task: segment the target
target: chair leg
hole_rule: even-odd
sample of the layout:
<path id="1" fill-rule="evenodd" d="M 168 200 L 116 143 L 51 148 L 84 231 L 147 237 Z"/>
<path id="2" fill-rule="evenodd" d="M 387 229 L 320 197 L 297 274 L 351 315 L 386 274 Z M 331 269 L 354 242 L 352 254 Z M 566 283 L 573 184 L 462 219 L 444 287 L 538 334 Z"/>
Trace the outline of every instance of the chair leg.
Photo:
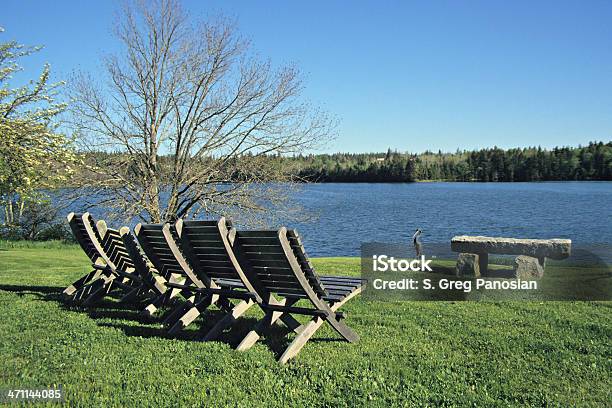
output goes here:
<path id="1" fill-rule="evenodd" d="M 169 312 L 162 322 L 163 325 L 169 325 L 173 324 L 188 310 L 193 307 L 196 301 L 196 296 L 192 295 L 186 299 L 183 303 L 181 303 Z"/>
<path id="2" fill-rule="evenodd" d="M 325 320 L 320 317 L 315 317 L 305 324 L 301 330 L 300 334 L 297 335 L 291 343 L 285 350 L 279 359 L 280 364 L 285 364 L 289 360 L 297 355 L 302 348 L 306 343 L 322 325 Z"/>
<path id="3" fill-rule="evenodd" d="M 244 300 L 234 307 L 230 313 L 228 313 L 215 324 L 201 339 L 203 341 L 213 340 L 224 330 L 229 327 L 235 322 L 237 318 L 244 314 L 249 308 L 255 304 L 252 300 Z"/>
<path id="4" fill-rule="evenodd" d="M 327 320 L 337 332 L 344 337 L 344 339 L 350 342 L 354 342 L 359 339 L 358 335 L 344 323 L 337 320 L 333 315 L 326 318 L 315 317 L 301 327 L 297 329 L 298 334 L 291 343 L 285 350 L 279 359 L 280 364 L 284 364 L 289 360 L 297 355 L 302 348 L 306 343 L 322 325 Z M 331 311 L 335 312 L 343 305 L 351 299 L 361 293 L 362 289 L 361 287 L 352 292 L 342 300 L 330 305 Z"/>
<path id="5" fill-rule="evenodd" d="M 162 324 L 169 326 L 175 324 L 178 319 L 191 308 L 196 307 L 202 302 L 208 302 L 210 305 L 215 304 L 219 305 L 220 298 L 218 294 L 209 295 L 205 295 L 201 293 L 195 293 L 185 289 L 179 293 L 184 296 L 186 300 L 170 311 L 168 315 L 163 319 Z"/>
<path id="6" fill-rule="evenodd" d="M 112 275 L 101 274 L 99 278 L 93 281 L 82 286 L 76 291 L 71 295 L 72 301 L 76 303 L 79 302 L 85 302 L 89 296 L 102 287 L 105 287 L 112 278 Z"/>
<path id="7" fill-rule="evenodd" d="M 116 276 L 111 276 L 107 278 L 103 277 L 104 278 L 99 279 L 90 285 L 91 289 L 88 294 L 83 303 L 84 306 L 89 306 L 95 303 L 101 299 L 112 290 L 112 286 Z"/>
<path id="8" fill-rule="evenodd" d="M 120 302 L 130 302 L 132 301 L 141 295 L 147 292 L 147 289 L 143 286 L 145 285 L 141 285 L 136 287 L 135 287 L 127 293 L 122 297 L 121 296 Z"/>
<path id="9" fill-rule="evenodd" d="M 159 295 L 148 305 L 144 308 L 140 314 L 141 318 L 152 318 L 159 308 L 166 303 L 170 299 L 171 291 L 169 290 Z"/>
<path id="10" fill-rule="evenodd" d="M 95 269 L 83 276 L 73 283 L 66 288 L 62 293 L 66 296 L 71 296 L 78 290 L 87 284 L 94 281 L 99 278 L 102 273 L 102 271 L 98 269 Z"/>
<path id="11" fill-rule="evenodd" d="M 271 312 L 267 311 L 265 314 L 264 318 L 246 335 L 237 348 L 238 351 L 245 351 L 251 348 L 264 334 L 272 325 L 280 319 L 282 321 L 292 330 L 297 330 L 301 325 L 291 316 L 288 313 L 279 311 Z M 275 304 L 287 306 L 290 306 L 297 302 L 297 299 L 284 299 L 280 301 L 274 300 Z"/>
<path id="12" fill-rule="evenodd" d="M 283 323 L 292 331 L 299 333 L 299 328 L 303 325 L 288 313 L 284 312 L 272 323 L 278 323 L 279 321 Z M 287 298 L 280 301 L 272 297 L 271 302 L 275 304 L 285 305 L 283 306 L 289 307 L 297 303 L 298 299 L 296 298 Z"/>
<path id="13" fill-rule="evenodd" d="M 347 341 L 353 343 L 359 341 L 359 336 L 343 322 L 335 318 L 335 316 L 329 316 L 324 319 Z"/>
<path id="14" fill-rule="evenodd" d="M 253 329 L 245 336 L 236 349 L 238 351 L 245 351 L 251 348 L 265 333 L 282 314 L 282 312 L 277 312 L 267 311 L 263 319 L 259 321 Z"/>
<path id="15" fill-rule="evenodd" d="M 167 288 L 164 292 L 159 295 L 148 305 L 145 308 L 141 313 L 141 317 L 146 318 L 152 318 L 159 308 L 167 303 L 178 295 L 182 294 L 188 297 L 191 296 L 191 292 L 183 290 L 176 288 Z M 184 283 L 185 280 L 178 277 L 173 274 L 170 278 L 169 282 L 174 283 Z"/>
<path id="16" fill-rule="evenodd" d="M 168 331 L 168 334 L 173 335 L 182 330 L 186 327 L 205 311 L 214 301 L 214 296 L 206 295 L 203 299 L 194 304 L 172 325 Z"/>
<path id="17" fill-rule="evenodd" d="M 221 297 L 218 295 L 212 295 L 217 298 L 215 298 L 212 303 L 216 305 L 220 310 L 226 313 L 232 313 L 233 308 L 234 310 L 234 306 L 228 297 Z"/>
<path id="18" fill-rule="evenodd" d="M 279 319 L 292 331 L 298 334 L 301 332 L 303 325 L 292 316 L 287 313 L 282 314 Z"/>
<path id="19" fill-rule="evenodd" d="M 186 279 L 182 276 L 178 274 L 171 274 L 169 278 L 168 279 L 168 283 L 173 283 L 184 284 L 186 283 Z M 177 288 L 170 288 L 170 294 L 169 299 L 176 297 L 180 293 L 185 290 Z M 189 295 L 185 297 L 189 297 L 191 295 Z"/>

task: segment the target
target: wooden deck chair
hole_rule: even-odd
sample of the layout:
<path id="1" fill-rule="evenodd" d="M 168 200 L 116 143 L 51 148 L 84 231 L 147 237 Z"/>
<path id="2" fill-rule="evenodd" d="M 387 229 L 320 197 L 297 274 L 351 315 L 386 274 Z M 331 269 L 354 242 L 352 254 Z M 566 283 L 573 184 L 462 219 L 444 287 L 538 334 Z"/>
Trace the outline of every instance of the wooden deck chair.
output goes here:
<path id="1" fill-rule="evenodd" d="M 223 217 L 216 221 L 190 221 L 178 220 L 175 226 L 180 248 L 192 267 L 195 274 L 203 281 L 208 282 L 212 281 L 222 284 L 230 282 L 238 282 L 242 285 L 236 285 L 230 290 L 223 291 L 223 295 L 230 299 L 236 299 L 240 301 L 236 306 L 213 326 L 202 338 L 202 340 L 212 340 L 255 304 L 264 304 L 285 305 L 286 299 L 278 300 L 263 286 L 257 283 L 253 284 L 242 269 L 240 261 L 233 251 L 233 245 L 235 234 L 235 229 L 231 229 L 231 222 Z M 299 327 L 300 323 L 291 316 L 287 315 L 281 318 L 282 322 L 292 329 Z"/>
<path id="2" fill-rule="evenodd" d="M 108 227 L 104 221 L 94 222 L 93 217 L 87 212 L 75 218 L 80 218 L 81 222 L 74 222 L 82 226 L 88 237 L 88 249 L 93 248 L 101 262 L 102 266 L 94 265 L 94 269 L 102 269 L 103 273 L 97 278 L 82 285 L 71 294 L 74 301 L 81 301 L 85 304 L 91 304 L 105 296 L 113 291 L 122 296 L 121 301 L 127 301 L 138 295 L 148 291 L 148 287 L 140 276 L 146 276 L 146 271 L 137 269 L 120 236 L 119 232 Z"/>
<path id="3" fill-rule="evenodd" d="M 78 290 L 84 286 L 98 279 L 102 274 L 111 275 L 111 270 L 106 265 L 96 246 L 93 241 L 101 242 L 101 238 L 93 220 L 88 213 L 82 214 L 78 214 L 71 212 L 67 217 L 68 222 L 74 237 L 92 263 L 92 270 L 64 289 L 63 294 L 67 296 L 72 296 Z"/>
<path id="4" fill-rule="evenodd" d="M 75 238 L 92 263 L 93 270 L 82 277 L 66 288 L 63 292 L 63 294 L 70 297 L 75 300 L 83 300 L 117 276 L 116 266 L 112 258 L 123 267 L 123 261 L 120 254 L 111 247 L 108 253 L 103 249 L 104 245 L 108 245 L 111 241 L 108 240 L 107 235 L 108 229 L 103 221 L 96 222 L 90 214 L 88 212 L 80 214 L 71 213 L 67 216 L 68 222 Z"/>
<path id="5" fill-rule="evenodd" d="M 170 297 L 179 294 L 186 300 L 169 312 L 163 322 L 169 328 L 168 333 L 175 334 L 189 325 L 211 305 L 215 305 L 225 313 L 232 313 L 234 307 L 227 296 L 234 288 L 242 286 L 239 281 L 231 280 L 216 281 L 204 274 L 196 274 L 179 247 L 177 234 L 174 226 L 169 224 L 138 224 L 135 229 L 135 234 L 145 253 L 158 271 L 167 279 L 166 286 L 173 289 L 155 299 L 145 310 L 154 310 L 167 303 Z"/>
<path id="6" fill-rule="evenodd" d="M 313 316 L 311 320 L 294 330 L 298 333 L 279 358 L 280 363 L 284 363 L 296 356 L 304 345 L 326 321 L 347 341 L 352 342 L 358 341 L 358 336 L 341 319 L 345 316 L 337 310 L 349 300 L 361 292 L 365 282 L 360 279 L 349 277 L 318 276 L 309 260 L 296 231 L 282 228 L 277 231 L 236 231 L 234 251 L 240 258 L 244 259 L 243 269 L 250 270 L 249 277 L 253 283 L 257 282 L 270 292 L 287 298 L 285 305 L 267 304 L 262 305 L 266 312 L 264 318 L 249 332 L 238 346 L 237 350 L 247 350 L 269 329 L 274 322 L 283 316 L 292 314 Z M 302 299 L 309 301 L 312 307 L 297 307 L 293 304 Z"/>
<path id="7" fill-rule="evenodd" d="M 162 276 L 159 273 L 147 259 L 129 228 L 124 226 L 119 231 L 119 235 L 122 243 L 133 264 L 134 269 L 137 274 L 140 286 L 135 289 L 134 297 L 143 293 L 152 296 L 156 298 L 165 294 L 168 289 L 166 279 Z M 155 312 L 154 310 L 145 310 L 145 314 L 149 315 Z"/>

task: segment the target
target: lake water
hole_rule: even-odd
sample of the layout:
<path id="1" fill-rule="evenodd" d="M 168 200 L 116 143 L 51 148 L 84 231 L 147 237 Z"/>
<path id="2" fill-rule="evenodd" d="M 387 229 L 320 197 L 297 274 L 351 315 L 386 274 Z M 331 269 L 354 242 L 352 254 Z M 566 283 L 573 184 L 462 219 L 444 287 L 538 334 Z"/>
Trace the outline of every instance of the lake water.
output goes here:
<path id="1" fill-rule="evenodd" d="M 320 216 L 316 223 L 297 225 L 311 254 L 317 256 L 358 255 L 361 242 L 371 241 L 388 242 L 409 242 L 415 228 L 424 230 L 423 244 L 449 242 L 454 235 L 481 235 L 535 238 L 570 238 L 577 244 L 612 243 L 612 182 L 553 182 L 549 183 L 422 183 L 400 184 L 310 184 L 300 193 L 299 200 L 305 207 L 319 212 Z"/>
<path id="2" fill-rule="evenodd" d="M 454 183 L 366 184 L 333 183 L 325 184 L 307 184 L 297 195 L 296 200 L 306 209 L 319 216 L 312 221 L 291 223 L 287 226 L 296 228 L 302 236 L 306 249 L 311 256 L 357 256 L 362 242 L 409 242 L 416 227 L 424 230 L 423 243 L 449 243 L 454 235 L 481 235 L 534 238 L 570 238 L 575 244 L 612 243 L 612 182 L 553 182 L 531 183 Z"/>

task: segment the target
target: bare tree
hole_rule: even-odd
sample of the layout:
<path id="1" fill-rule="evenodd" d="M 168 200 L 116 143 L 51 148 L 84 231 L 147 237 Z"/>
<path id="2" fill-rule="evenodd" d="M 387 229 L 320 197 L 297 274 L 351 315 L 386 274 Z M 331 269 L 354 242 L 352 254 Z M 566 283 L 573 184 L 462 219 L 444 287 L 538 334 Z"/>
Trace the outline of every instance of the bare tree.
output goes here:
<path id="1" fill-rule="evenodd" d="M 158 222 L 183 217 L 195 217 L 202 213 L 257 214 L 271 208 L 281 208 L 288 196 L 286 188 L 293 180 L 283 167 L 282 160 L 272 158 L 312 149 L 328 138 L 334 126 L 329 116 L 301 101 L 302 84 L 298 70 L 293 67 L 277 69 L 253 56 L 248 43 L 238 35 L 235 25 L 221 18 L 191 24 L 177 0 L 156 0 L 127 4 L 119 17 L 115 32 L 123 47 L 122 53 L 105 58 L 104 65 L 107 77 L 100 81 L 83 74 L 76 76 L 72 89 L 72 122 L 79 137 L 91 149 L 118 152 L 101 160 L 99 155 L 89 155 L 94 161 L 82 175 L 82 185 L 99 188 L 95 195 L 104 203 L 116 206 L 126 218 L 136 216 L 145 221 Z"/>

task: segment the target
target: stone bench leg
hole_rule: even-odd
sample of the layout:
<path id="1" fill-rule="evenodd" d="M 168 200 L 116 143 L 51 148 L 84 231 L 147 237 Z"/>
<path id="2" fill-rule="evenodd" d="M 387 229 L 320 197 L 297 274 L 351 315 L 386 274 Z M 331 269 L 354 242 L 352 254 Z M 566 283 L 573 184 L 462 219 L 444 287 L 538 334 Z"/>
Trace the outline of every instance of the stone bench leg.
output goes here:
<path id="1" fill-rule="evenodd" d="M 515 257 L 514 264 L 514 272 L 516 278 L 525 279 L 537 279 L 541 278 L 544 274 L 544 270 L 545 258 L 536 258 L 523 255 Z"/>
<path id="2" fill-rule="evenodd" d="M 456 272 L 457 276 L 472 277 L 480 277 L 479 254 L 464 253 L 460 253 L 457 260 L 456 267 Z"/>
<path id="3" fill-rule="evenodd" d="M 478 254 L 479 260 L 478 259 L 480 272 L 482 274 L 486 274 L 488 269 L 488 257 L 489 259 L 488 253 L 480 253 Z"/>

